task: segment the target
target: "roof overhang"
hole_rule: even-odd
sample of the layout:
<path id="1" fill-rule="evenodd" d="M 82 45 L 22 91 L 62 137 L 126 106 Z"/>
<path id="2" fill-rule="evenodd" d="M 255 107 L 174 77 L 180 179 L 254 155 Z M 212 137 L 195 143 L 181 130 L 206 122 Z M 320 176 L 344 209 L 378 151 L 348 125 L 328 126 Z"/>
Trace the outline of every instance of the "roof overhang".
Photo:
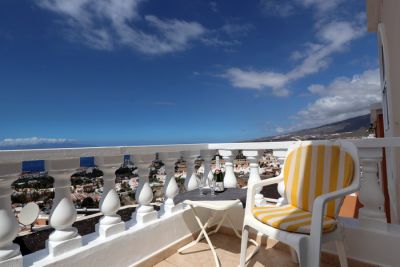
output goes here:
<path id="1" fill-rule="evenodd" d="M 366 0 L 367 21 L 367 30 L 370 32 L 377 32 L 378 26 L 378 25 L 381 21 L 381 10 L 383 2 L 382 0 Z"/>

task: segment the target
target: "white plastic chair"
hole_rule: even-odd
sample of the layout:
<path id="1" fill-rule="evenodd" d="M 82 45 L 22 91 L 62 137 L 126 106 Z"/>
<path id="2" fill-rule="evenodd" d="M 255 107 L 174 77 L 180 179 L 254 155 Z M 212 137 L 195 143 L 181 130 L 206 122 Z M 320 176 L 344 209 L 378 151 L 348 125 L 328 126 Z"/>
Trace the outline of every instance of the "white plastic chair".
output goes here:
<path id="1" fill-rule="evenodd" d="M 279 176 L 248 185 L 247 202 L 244 219 L 241 245 L 240 266 L 245 266 L 248 235 L 251 228 L 265 235 L 288 245 L 296 251 L 299 264 L 303 267 L 309 266 L 314 267 L 319 266 L 320 260 L 321 243 L 335 241 L 341 266 L 347 266 L 347 261 L 344 244 L 344 236 L 343 227 L 336 220 L 339 211 L 345 196 L 358 191 L 360 187 L 359 174 L 359 163 L 357 149 L 353 144 L 347 141 L 304 141 L 298 143 L 289 149 L 283 170 Z M 269 207 L 255 208 L 255 198 L 256 190 L 265 186 L 280 183 L 283 179 L 285 183 L 285 192 L 290 205 L 297 200 L 297 210 L 289 215 L 279 215 L 278 211 L 286 208 Z M 297 194 L 301 191 L 308 192 L 304 187 L 311 184 L 310 180 L 304 180 L 306 176 L 314 183 L 322 184 L 322 194 L 316 193 L 318 187 L 314 187 L 314 194 L 308 194 L 307 198 L 310 202 L 308 209 L 303 210 L 303 206 L 299 209 L 298 195 L 292 191 L 296 190 Z M 298 221 L 292 228 L 283 222 L 289 220 L 296 219 L 297 214 L 302 214 L 304 219 Z M 300 188 L 287 183 L 294 182 L 297 178 L 297 182 L 308 181 L 309 183 L 300 184 Z M 280 229 L 273 223 L 273 216 L 277 216 L 281 220 L 277 222 L 281 228 L 287 228 L 284 230 Z M 344 180 L 348 181 L 347 186 L 341 187 L 339 182 Z M 349 159 L 352 160 L 352 170 L 345 169 L 349 167 Z M 339 180 L 331 180 L 336 173 Z M 333 184 L 337 184 L 334 190 L 328 185 Z M 321 164 L 323 164 L 323 175 L 320 174 Z M 307 153 L 311 153 L 310 160 L 308 158 Z M 269 217 L 264 215 L 264 214 L 273 214 Z M 275 215 L 273 208 L 278 210 Z M 311 217 L 307 218 L 307 211 Z M 335 224 L 332 228 L 332 220 Z M 350 175 L 353 177 L 343 178 Z M 327 217 L 329 211 L 331 216 Z M 322 225 L 326 227 L 325 232 Z M 308 170 L 306 175 L 304 170 Z"/>

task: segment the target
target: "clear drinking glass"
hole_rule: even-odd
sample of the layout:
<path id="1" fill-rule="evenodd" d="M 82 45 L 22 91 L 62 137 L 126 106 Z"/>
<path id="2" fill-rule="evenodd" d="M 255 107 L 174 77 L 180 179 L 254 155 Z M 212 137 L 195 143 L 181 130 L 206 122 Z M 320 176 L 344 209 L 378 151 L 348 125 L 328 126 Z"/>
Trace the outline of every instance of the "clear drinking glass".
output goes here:
<path id="1" fill-rule="evenodd" d="M 204 176 L 202 175 L 199 176 L 198 174 L 196 177 L 197 179 L 200 195 L 203 195 L 204 194 L 203 189 L 206 185 L 206 180 Z"/>
<path id="2" fill-rule="evenodd" d="M 216 179 L 214 179 L 214 176 L 213 178 L 209 178 L 208 181 L 210 189 L 211 195 L 211 196 L 215 196 L 215 191 Z"/>

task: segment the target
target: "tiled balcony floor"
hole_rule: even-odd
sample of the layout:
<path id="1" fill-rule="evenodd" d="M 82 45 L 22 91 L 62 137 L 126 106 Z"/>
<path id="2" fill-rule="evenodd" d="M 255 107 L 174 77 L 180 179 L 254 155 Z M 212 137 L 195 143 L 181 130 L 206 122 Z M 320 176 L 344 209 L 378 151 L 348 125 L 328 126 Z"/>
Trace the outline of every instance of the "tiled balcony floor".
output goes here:
<path id="1" fill-rule="evenodd" d="M 200 266 L 209 267 L 215 266 L 214 260 L 210 249 L 206 241 L 204 240 L 195 246 L 184 251 L 183 254 L 176 253 L 154 266 L 159 267 L 171 267 L 175 266 L 184 267 Z M 267 246 L 261 246 L 259 251 L 250 261 L 247 266 L 255 266 L 259 267 L 264 266 L 274 266 L 294 267 L 299 265 L 291 261 L 290 253 L 286 247 L 270 239 Z M 234 236 L 226 234 L 221 234 L 220 233 L 211 236 L 212 243 L 213 243 L 219 257 L 222 267 L 237 267 L 239 263 L 240 247 L 240 240 Z M 339 263 L 333 264 L 322 263 L 320 267 L 326 267 L 339 266 Z M 255 248 L 252 244 L 248 249 L 249 253 Z M 349 266 L 360 266 L 360 265 L 349 262 Z"/>

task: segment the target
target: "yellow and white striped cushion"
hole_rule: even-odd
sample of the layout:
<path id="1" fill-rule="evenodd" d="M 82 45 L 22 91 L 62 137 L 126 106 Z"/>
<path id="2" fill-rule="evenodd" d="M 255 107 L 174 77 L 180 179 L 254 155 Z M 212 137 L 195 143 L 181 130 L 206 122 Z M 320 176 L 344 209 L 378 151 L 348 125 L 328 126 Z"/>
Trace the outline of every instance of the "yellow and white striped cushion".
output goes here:
<path id="1" fill-rule="evenodd" d="M 287 199 L 290 204 L 303 210 L 312 212 L 313 202 L 318 196 L 324 194 L 338 190 L 348 186 L 351 182 L 353 178 L 354 166 L 353 160 L 350 154 L 342 149 L 337 145 L 307 144 L 309 145 L 301 145 L 289 153 L 284 164 L 284 180 Z M 325 215 L 335 219 L 339 211 L 340 206 L 343 199 L 337 199 L 327 203 L 325 210 Z"/>
<path id="2" fill-rule="evenodd" d="M 299 233 L 310 234 L 311 221 L 312 215 L 310 212 L 297 208 L 295 206 L 288 204 L 290 205 L 286 205 L 278 207 L 257 207 L 253 208 L 253 213 L 254 217 L 263 223 L 282 230 L 287 231 Z M 336 220 L 330 217 L 325 216 L 323 219 L 323 232 L 328 232 L 334 230 L 336 226 Z"/>

